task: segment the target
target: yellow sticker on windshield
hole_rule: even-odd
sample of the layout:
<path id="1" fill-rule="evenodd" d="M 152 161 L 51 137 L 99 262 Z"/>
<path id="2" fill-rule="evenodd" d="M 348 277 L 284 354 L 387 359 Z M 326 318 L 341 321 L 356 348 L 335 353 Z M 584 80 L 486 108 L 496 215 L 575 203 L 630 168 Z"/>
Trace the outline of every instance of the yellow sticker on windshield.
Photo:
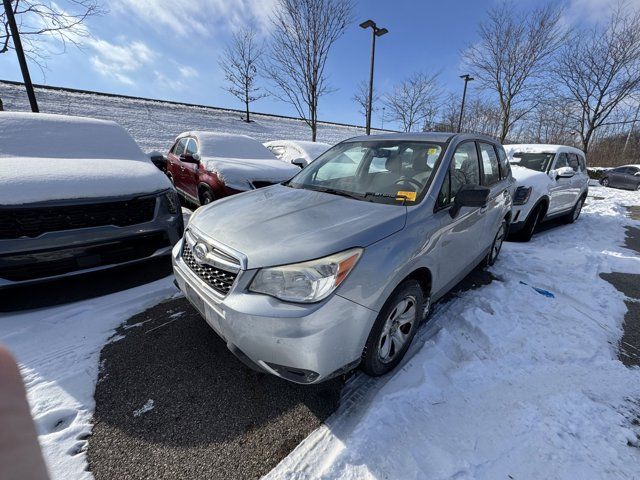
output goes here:
<path id="1" fill-rule="evenodd" d="M 436 155 L 438 153 L 438 149 L 436 148 L 429 148 L 427 152 L 429 156 L 430 155 Z"/>
<path id="2" fill-rule="evenodd" d="M 398 201 L 399 200 L 415 201 L 416 197 L 416 192 L 404 191 L 398 191 L 396 195 Z"/>

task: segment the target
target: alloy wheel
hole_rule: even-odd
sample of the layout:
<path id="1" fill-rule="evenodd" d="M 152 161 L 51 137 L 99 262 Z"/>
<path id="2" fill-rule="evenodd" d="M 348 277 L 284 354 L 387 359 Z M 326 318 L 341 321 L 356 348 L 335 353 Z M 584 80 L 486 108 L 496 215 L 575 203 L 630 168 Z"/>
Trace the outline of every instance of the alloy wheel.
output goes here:
<path id="1" fill-rule="evenodd" d="M 401 299 L 392 310 L 387 319 L 378 342 L 378 355 L 381 362 L 386 364 L 392 362 L 410 339 L 410 334 L 416 319 L 416 298 L 410 295 Z"/>
<path id="2" fill-rule="evenodd" d="M 606 179 L 603 179 L 601 183 L 603 185 L 601 186 L 608 187 L 609 185 L 609 180 L 605 178 Z"/>

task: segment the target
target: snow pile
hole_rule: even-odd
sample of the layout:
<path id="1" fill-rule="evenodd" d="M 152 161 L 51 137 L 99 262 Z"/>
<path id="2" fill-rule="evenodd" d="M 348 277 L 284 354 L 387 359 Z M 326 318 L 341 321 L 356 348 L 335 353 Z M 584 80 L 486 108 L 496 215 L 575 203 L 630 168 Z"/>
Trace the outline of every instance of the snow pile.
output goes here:
<path id="1" fill-rule="evenodd" d="M 27 389 L 28 398 L 39 435 L 39 439 L 52 479 L 68 479 L 93 478 L 86 470 L 87 464 L 85 449 L 91 429 L 91 419 L 95 404 L 93 396 L 98 375 L 100 350 L 113 334 L 116 327 L 131 316 L 175 294 L 175 289 L 170 277 L 119 293 L 62 306 L 20 313 L 0 314 L 0 342 L 7 346 L 16 357 Z"/>
<path id="2" fill-rule="evenodd" d="M 138 417 L 154 409 L 155 405 L 155 403 L 153 399 L 149 399 L 143 406 L 133 412 L 133 417 Z"/>
<path id="3" fill-rule="evenodd" d="M 379 380 L 372 400 L 345 411 L 313 434 L 268 475 L 270 479 L 334 478 L 349 479 L 380 478 L 397 479 L 420 478 L 492 479 L 505 478 L 640 478 L 640 430 L 630 419 L 640 414 L 640 369 L 626 369 L 615 356 L 625 310 L 624 296 L 597 275 L 611 271 L 640 273 L 640 258 L 622 247 L 626 219 L 621 205 L 638 204 L 638 195 L 595 188 L 595 196 L 607 198 L 599 201 L 590 197 L 578 223 L 535 235 L 530 243 L 507 243 L 493 272 L 499 279 L 487 286 L 461 294 L 461 298 L 439 306 L 419 335 L 426 341 L 395 375 Z M 552 292 L 555 298 L 544 297 L 532 286 Z"/>
<path id="4" fill-rule="evenodd" d="M 535 199 L 544 194 L 549 193 L 550 187 L 556 183 L 545 173 L 511 164 L 512 175 L 516 181 L 517 186 L 533 187 L 534 191 L 539 194 L 533 198 Z"/>
<path id="5" fill-rule="evenodd" d="M 309 164 L 332 146 L 328 144 L 320 142 L 284 140 L 278 140 L 264 143 L 266 147 L 279 147 L 284 150 L 282 156 L 278 156 L 279 159 L 288 163 L 299 158 L 303 158 Z"/>
<path id="6" fill-rule="evenodd" d="M 12 205 L 61 199 L 109 197 L 153 192 L 170 188 L 170 182 L 149 160 L 126 131 L 116 123 L 86 118 L 41 114 L 0 112 L 0 205 Z"/>

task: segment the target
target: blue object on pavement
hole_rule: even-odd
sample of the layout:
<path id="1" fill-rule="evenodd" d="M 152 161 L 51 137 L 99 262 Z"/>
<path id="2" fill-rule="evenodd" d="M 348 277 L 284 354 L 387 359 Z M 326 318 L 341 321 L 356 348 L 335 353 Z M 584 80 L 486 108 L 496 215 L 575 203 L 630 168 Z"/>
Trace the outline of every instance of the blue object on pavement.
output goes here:
<path id="1" fill-rule="evenodd" d="M 531 286 L 536 292 L 546 297 L 551 298 L 555 298 L 555 296 L 553 293 L 543 289 L 532 286 Z M 521 284 L 529 286 L 528 284 L 522 281 L 520 281 Z"/>

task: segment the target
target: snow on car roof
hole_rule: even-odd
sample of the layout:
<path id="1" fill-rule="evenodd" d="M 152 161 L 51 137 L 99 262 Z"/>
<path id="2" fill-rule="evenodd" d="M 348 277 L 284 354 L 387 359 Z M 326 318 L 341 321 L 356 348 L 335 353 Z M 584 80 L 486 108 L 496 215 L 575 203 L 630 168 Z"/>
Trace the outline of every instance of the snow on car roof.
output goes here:
<path id="1" fill-rule="evenodd" d="M 320 142 L 289 140 L 276 140 L 264 143 L 265 146 L 281 146 L 286 148 L 290 148 L 294 150 L 300 150 L 308 157 L 307 160 L 313 160 L 326 151 L 332 146 L 328 144 Z"/>
<path id="2" fill-rule="evenodd" d="M 274 155 L 260 142 L 246 135 L 234 134 L 206 131 L 191 131 L 180 134 L 177 138 L 188 136 L 193 136 L 198 139 L 199 145 L 200 155 L 204 157 L 247 159 L 275 159 Z"/>
<path id="3" fill-rule="evenodd" d="M 100 158 L 138 160 L 147 160 L 143 152 L 128 133 L 115 122 L 90 118 L 38 113 L 12 112 L 0 112 L 0 157 L 43 158 L 81 158 L 85 159 Z"/>
<path id="4" fill-rule="evenodd" d="M 509 144 L 503 146 L 508 156 L 513 156 L 513 154 L 518 152 L 529 153 L 556 153 L 561 150 L 571 152 L 583 154 L 582 151 L 574 147 L 564 145 L 552 144 Z"/>

